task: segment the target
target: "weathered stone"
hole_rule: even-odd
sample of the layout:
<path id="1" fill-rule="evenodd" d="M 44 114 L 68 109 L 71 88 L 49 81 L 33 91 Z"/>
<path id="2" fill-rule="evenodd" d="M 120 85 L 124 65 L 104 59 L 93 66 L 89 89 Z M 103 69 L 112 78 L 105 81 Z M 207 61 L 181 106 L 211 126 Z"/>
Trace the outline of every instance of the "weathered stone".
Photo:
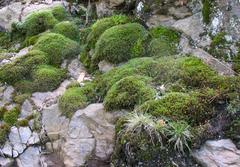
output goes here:
<path id="1" fill-rule="evenodd" d="M 13 150 L 14 150 L 19 154 L 21 154 L 24 150 L 26 147 L 27 146 L 23 143 L 22 142 L 19 132 L 17 127 L 12 127 L 10 131 L 9 138 L 10 143 L 13 145 Z"/>
<path id="2" fill-rule="evenodd" d="M 23 104 L 22 103 L 20 118 L 24 118 L 28 116 L 33 114 L 33 107 L 30 101 L 28 100 L 29 99 L 25 100 Z"/>
<path id="3" fill-rule="evenodd" d="M 14 163 L 14 160 L 13 159 L 0 157 L 0 166 L 3 167 L 12 167 Z"/>
<path id="4" fill-rule="evenodd" d="M 12 157 L 12 147 L 9 142 L 6 142 L 2 150 L 2 153 L 7 156 L 10 157 Z"/>
<path id="5" fill-rule="evenodd" d="M 169 8 L 169 14 L 174 16 L 174 17 L 178 19 L 182 19 L 186 17 L 191 16 L 192 14 L 186 6 L 184 6 L 177 8 L 173 7 Z"/>
<path id="6" fill-rule="evenodd" d="M 17 163 L 18 167 L 41 167 L 40 160 L 40 148 L 38 147 L 28 147 L 24 152 L 24 153 L 19 156 L 16 161 L 17 161 Z"/>
<path id="7" fill-rule="evenodd" d="M 105 161 L 109 159 L 111 154 L 113 150 L 114 142 L 114 126 L 112 122 L 113 120 L 113 115 L 110 113 L 106 113 L 104 110 L 103 104 L 91 104 L 86 108 L 82 110 L 78 110 L 73 116 L 70 122 L 67 135 L 64 140 L 66 141 L 62 145 L 62 155 L 64 159 L 64 164 L 68 167 L 77 166 L 81 166 L 88 162 L 90 154 L 93 159 L 101 161 Z"/>
<path id="8" fill-rule="evenodd" d="M 225 140 L 212 141 L 208 141 L 202 146 L 200 150 L 197 150 L 193 151 L 193 157 L 204 167 L 239 167 L 240 165 L 240 152 L 232 142 L 232 141 L 228 139 L 223 139 Z"/>
<path id="9" fill-rule="evenodd" d="M 35 132 L 33 132 L 31 137 L 29 139 L 27 144 L 30 145 L 39 144 L 40 142 L 40 140 L 39 135 Z"/>
<path id="10" fill-rule="evenodd" d="M 85 74 L 85 69 L 83 65 L 82 65 L 78 59 L 73 59 L 75 60 L 72 60 L 68 66 L 68 69 L 70 76 L 77 80 L 81 74 L 82 73 L 84 72 Z"/>
<path id="11" fill-rule="evenodd" d="M 176 21 L 172 16 L 158 15 L 154 15 L 150 16 L 146 22 L 147 26 L 150 27 L 157 27 L 161 25 L 166 26 L 172 26 Z"/>
<path id="12" fill-rule="evenodd" d="M 111 15 L 113 12 L 113 10 L 109 9 L 109 5 L 108 4 L 105 0 L 100 0 L 102 1 L 96 2 L 96 12 L 98 17 L 100 18 L 102 17 Z"/>
<path id="13" fill-rule="evenodd" d="M 67 132 L 67 129 L 69 121 L 66 117 L 62 116 L 61 115 L 60 110 L 59 112 L 58 105 L 56 104 L 47 108 L 42 111 L 42 125 L 43 125 L 46 132 L 48 136 L 51 140 L 57 140 L 60 136 L 65 136 Z"/>
<path id="14" fill-rule="evenodd" d="M 103 61 L 99 62 L 98 67 L 99 67 L 99 71 L 104 72 L 104 73 L 109 71 L 114 68 L 114 65 L 105 61 L 104 59 Z"/>
<path id="15" fill-rule="evenodd" d="M 18 131 L 19 131 L 19 133 L 22 145 L 23 144 L 27 144 L 29 139 L 30 139 L 30 138 L 32 134 L 32 132 L 29 127 L 20 127 Z"/>
<path id="16" fill-rule="evenodd" d="M 111 9 L 112 7 L 116 7 L 124 3 L 125 0 L 110 0 L 109 4 L 110 2 L 109 6 L 110 5 Z"/>

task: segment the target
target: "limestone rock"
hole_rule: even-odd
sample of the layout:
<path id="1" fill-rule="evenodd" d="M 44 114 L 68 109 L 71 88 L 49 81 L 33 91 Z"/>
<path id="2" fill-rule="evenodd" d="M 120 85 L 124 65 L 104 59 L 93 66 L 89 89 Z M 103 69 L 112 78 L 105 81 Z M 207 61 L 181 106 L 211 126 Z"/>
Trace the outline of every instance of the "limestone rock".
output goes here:
<path id="1" fill-rule="evenodd" d="M 13 159 L 0 157 L 0 166 L 3 167 L 12 167 L 14 163 L 14 160 Z"/>
<path id="2" fill-rule="evenodd" d="M 24 118 L 32 114 L 33 114 L 33 107 L 30 101 L 28 100 L 29 99 L 25 100 L 23 104 L 22 103 L 20 118 Z"/>
<path id="3" fill-rule="evenodd" d="M 231 140 L 227 139 L 222 139 L 224 140 L 212 141 L 208 141 L 202 146 L 200 150 L 195 150 L 193 153 L 193 157 L 204 167 L 239 167 L 240 165 L 240 152 L 232 142 Z"/>
<path id="4" fill-rule="evenodd" d="M 41 167 L 40 160 L 40 148 L 38 147 L 28 147 L 24 152 L 24 153 L 20 155 L 17 159 L 17 163 L 18 167 Z"/>
<path id="5" fill-rule="evenodd" d="M 114 116 L 110 113 L 106 113 L 104 110 L 103 104 L 92 104 L 85 108 L 86 109 L 79 110 L 75 113 L 70 122 L 67 135 L 65 139 L 66 142 L 63 145 L 62 150 L 62 154 L 64 159 L 64 163 L 66 167 L 80 166 L 84 165 L 88 161 L 90 157 L 100 162 L 105 161 L 109 159 L 113 150 L 114 142 L 114 136 L 115 132 L 113 122 L 112 123 Z"/>
<path id="6" fill-rule="evenodd" d="M 3 150 L 2 148 L 2 153 L 8 157 L 12 157 L 12 147 L 9 142 L 6 142 L 4 145 Z"/>

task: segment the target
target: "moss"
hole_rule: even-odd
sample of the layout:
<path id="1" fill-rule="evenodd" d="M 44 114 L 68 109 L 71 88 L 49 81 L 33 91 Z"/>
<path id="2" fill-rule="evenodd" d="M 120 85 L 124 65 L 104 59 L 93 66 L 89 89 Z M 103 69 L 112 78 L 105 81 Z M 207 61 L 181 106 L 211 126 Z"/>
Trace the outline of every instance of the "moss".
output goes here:
<path id="1" fill-rule="evenodd" d="M 33 93 L 36 88 L 33 82 L 29 80 L 21 80 L 17 82 L 14 84 L 15 89 L 19 92 L 23 94 L 29 94 Z"/>
<path id="2" fill-rule="evenodd" d="M 128 60 L 135 57 L 140 57 L 144 54 L 139 52 L 136 56 L 134 53 L 135 46 L 139 44 L 138 41 L 142 39 L 142 40 L 147 36 L 147 32 L 144 27 L 139 24 L 135 23 L 130 23 L 128 24 L 115 26 L 105 31 L 101 36 L 96 44 L 96 47 L 95 52 L 92 58 L 92 62 L 94 66 L 95 65 L 102 60 L 105 60 L 111 63 L 117 64 Z"/>
<path id="3" fill-rule="evenodd" d="M 184 120 L 192 124 L 197 124 L 205 121 L 202 121 L 209 118 L 209 114 L 206 109 L 207 108 L 206 104 L 202 103 L 199 99 L 197 94 L 192 94 L 173 92 L 167 94 L 161 98 L 161 99 L 148 101 L 142 105 L 136 110 L 139 112 L 145 112 L 150 113 L 155 116 L 158 117 L 164 117 L 162 116 L 168 117 L 174 120 Z"/>
<path id="4" fill-rule="evenodd" d="M 238 53 L 233 59 L 233 69 L 235 72 L 240 73 L 240 53 Z"/>
<path id="5" fill-rule="evenodd" d="M 37 91 L 43 91 L 41 92 L 47 91 L 51 91 L 57 88 L 62 81 L 66 78 L 66 73 L 64 70 L 60 69 L 50 66 L 44 65 L 46 66 L 41 66 L 33 72 L 32 76 L 35 88 L 33 88 Z"/>
<path id="6" fill-rule="evenodd" d="M 114 84 L 108 92 L 104 100 L 104 104 L 105 108 L 109 111 L 125 109 L 132 109 L 137 105 L 141 104 L 146 101 L 149 100 L 153 99 L 156 93 L 154 89 L 146 83 L 146 80 L 149 80 L 149 78 L 144 78 L 137 76 L 131 76 L 122 79 Z"/>
<path id="7" fill-rule="evenodd" d="M 168 41 L 160 39 L 154 39 L 149 43 L 148 52 L 149 56 L 159 57 L 175 55 L 177 52 L 176 46 L 172 46 Z"/>
<path id="8" fill-rule="evenodd" d="M 59 107 L 63 115 L 68 116 L 66 117 L 71 117 L 74 113 L 75 112 L 79 109 L 86 107 L 88 99 L 87 98 L 82 91 L 82 89 L 77 87 L 73 87 L 75 88 L 71 88 L 67 89 L 63 95 L 63 96 L 60 97 L 59 102 Z"/>
<path id="9" fill-rule="evenodd" d="M 56 33 L 64 35 L 66 37 L 71 39 L 75 41 L 79 41 L 79 31 L 77 26 L 73 23 L 69 21 L 64 21 L 62 22 L 61 22 L 55 25 L 53 29 L 53 32 Z"/>
<path id="10" fill-rule="evenodd" d="M 172 43 L 177 44 L 180 42 L 180 33 L 173 29 L 161 26 L 159 27 L 158 27 L 150 29 L 150 34 L 152 38 L 158 38 L 163 39 L 167 41 Z"/>
<path id="11" fill-rule="evenodd" d="M 20 111 L 18 107 L 17 107 L 15 108 L 14 108 L 11 110 L 5 113 L 3 118 L 4 122 L 11 126 L 14 125 L 15 125 L 16 121 L 17 123 L 18 116 L 20 113 Z"/>
<path id="12" fill-rule="evenodd" d="M 25 93 L 26 94 L 21 94 L 14 96 L 14 97 L 13 101 L 18 104 L 23 104 L 25 100 L 31 97 L 31 94 Z"/>
<path id="13" fill-rule="evenodd" d="M 128 17 L 124 15 L 114 15 L 114 16 L 97 20 L 98 21 L 91 26 L 91 31 L 88 36 L 87 38 L 87 42 L 89 46 L 89 47 L 94 48 L 95 44 L 103 32 L 108 29 L 116 25 L 124 24 L 130 21 Z"/>
<path id="14" fill-rule="evenodd" d="M 0 48 L 3 49 L 7 49 L 11 46 L 11 42 L 10 33 L 4 32 L 0 32 Z"/>
<path id="15" fill-rule="evenodd" d="M 5 124 L 4 124 L 0 126 L 0 144 L 4 144 L 6 140 L 8 134 L 10 130 L 10 129 L 9 125 Z"/>
<path id="16" fill-rule="evenodd" d="M 37 66 L 42 64 L 46 64 L 49 62 L 47 57 L 46 54 L 38 50 L 32 50 L 27 54 L 17 59 L 11 63 L 3 66 L 0 70 L 0 79 L 2 82 L 6 82 L 9 84 L 13 84 L 20 80 L 22 80 L 28 78 L 32 70 L 34 70 Z"/>
<path id="17" fill-rule="evenodd" d="M 72 81 L 67 87 L 66 89 L 77 87 L 80 87 L 80 83 L 77 81 Z"/>
<path id="18" fill-rule="evenodd" d="M 30 122 L 26 119 L 21 119 L 23 120 L 19 120 L 16 124 L 18 125 L 16 126 L 27 127 L 28 126 L 28 122 Z"/>
<path id="19" fill-rule="evenodd" d="M 152 77 L 156 77 L 160 69 L 161 69 L 159 65 L 158 66 L 158 62 L 151 58 L 136 58 L 129 61 L 129 62 L 110 71 L 104 74 L 98 78 L 96 79 L 98 90 L 101 91 L 101 95 L 103 98 L 106 94 L 106 93 L 112 86 L 113 85 L 120 80 L 128 76 L 138 75 L 143 76 Z"/>
<path id="20" fill-rule="evenodd" d="M 40 37 L 38 41 L 34 46 L 33 48 L 39 50 L 40 50 L 48 54 L 50 60 L 50 64 L 55 65 L 60 65 L 63 58 L 70 58 L 78 55 L 79 53 L 79 47 L 78 43 L 67 38 L 62 35 L 53 33 L 49 33 Z"/>
<path id="21" fill-rule="evenodd" d="M 7 112 L 7 109 L 5 107 L 1 107 L 0 110 L 0 121 L 2 121 L 5 113 Z"/>
<path id="22" fill-rule="evenodd" d="M 225 132 L 227 138 L 228 137 L 230 138 L 237 143 L 237 146 L 240 146 L 239 134 L 240 128 L 240 117 L 238 116 L 236 117 L 234 118 L 236 119 L 233 119 L 228 128 L 227 128 Z"/>
<path id="23" fill-rule="evenodd" d="M 211 19 L 212 7 L 212 1 L 214 0 L 202 0 L 203 6 L 202 10 L 203 20 L 206 24 L 209 24 Z"/>
<path id="24" fill-rule="evenodd" d="M 33 13 L 28 16 L 27 17 L 23 23 L 23 28 L 26 32 L 27 36 L 31 36 L 36 35 L 54 27 L 54 25 L 58 22 L 53 15 L 52 12 L 48 10 L 43 10 L 45 11 L 41 11 L 35 12 Z"/>
<path id="25" fill-rule="evenodd" d="M 217 73 L 211 69 L 199 59 L 194 57 L 186 57 L 182 59 L 181 58 L 178 64 L 179 67 L 178 67 L 181 71 L 180 70 L 179 76 L 184 84 L 188 86 L 189 88 L 194 87 L 204 87 L 211 84 L 216 76 L 217 76 Z"/>
<path id="26" fill-rule="evenodd" d="M 51 9 L 51 11 L 53 15 L 58 21 L 62 21 L 66 19 L 67 19 L 68 15 L 67 11 L 66 10 L 62 5 L 58 5 L 60 6 L 57 6 Z"/>
<path id="27" fill-rule="evenodd" d="M 79 31 L 80 35 L 79 34 L 80 38 L 79 41 L 80 39 L 80 45 L 85 45 L 87 42 L 86 43 L 87 39 L 87 38 L 89 34 L 92 30 L 91 27 L 87 27 L 87 28 L 80 29 L 80 33 Z"/>

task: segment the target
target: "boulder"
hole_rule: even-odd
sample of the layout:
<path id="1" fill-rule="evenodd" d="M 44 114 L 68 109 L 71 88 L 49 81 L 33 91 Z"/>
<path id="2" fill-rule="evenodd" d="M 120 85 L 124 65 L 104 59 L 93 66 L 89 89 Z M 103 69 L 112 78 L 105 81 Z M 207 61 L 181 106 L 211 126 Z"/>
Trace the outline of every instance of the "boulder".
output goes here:
<path id="1" fill-rule="evenodd" d="M 239 151 L 230 139 L 221 139 L 223 140 L 212 141 L 208 141 L 198 150 L 193 151 L 193 157 L 204 167 L 239 167 L 240 165 L 240 149 Z"/>
<path id="2" fill-rule="evenodd" d="M 79 110 L 75 113 L 70 122 L 68 129 L 67 135 L 65 139 L 66 142 L 62 144 L 62 156 L 64 160 L 65 167 L 82 166 L 87 163 L 90 159 L 94 159 L 100 162 L 109 160 L 110 157 L 113 151 L 114 141 L 114 135 L 115 133 L 113 121 L 114 116 L 110 113 L 105 112 L 103 104 L 92 104 L 85 108 L 86 109 Z"/>

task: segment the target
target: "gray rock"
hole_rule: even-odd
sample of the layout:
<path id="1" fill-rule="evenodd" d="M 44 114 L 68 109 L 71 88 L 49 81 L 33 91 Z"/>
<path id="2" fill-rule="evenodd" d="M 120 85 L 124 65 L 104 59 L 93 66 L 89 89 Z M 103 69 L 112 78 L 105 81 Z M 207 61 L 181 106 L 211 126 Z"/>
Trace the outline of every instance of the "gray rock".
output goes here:
<path id="1" fill-rule="evenodd" d="M 150 16 L 146 22 L 147 26 L 150 27 L 156 27 L 161 25 L 168 26 L 172 26 L 176 21 L 172 16 L 158 15 L 157 14 L 155 15 Z"/>
<path id="2" fill-rule="evenodd" d="M 40 143 L 40 139 L 38 133 L 34 132 L 33 132 L 31 137 L 29 139 L 27 145 L 31 145 L 38 144 Z"/>
<path id="3" fill-rule="evenodd" d="M 17 163 L 18 167 L 41 167 L 40 160 L 40 152 L 41 154 L 40 150 L 42 150 L 38 147 L 28 147 L 24 152 L 24 153 L 19 156 L 16 161 L 17 161 Z"/>
<path id="4" fill-rule="evenodd" d="M 124 0 L 110 0 L 109 5 L 111 8 L 116 7 L 124 3 L 126 1 Z"/>
<path id="5" fill-rule="evenodd" d="M 5 103 L 11 103 L 12 101 L 12 96 L 14 92 L 14 88 L 12 86 L 8 86 L 4 91 L 3 96 L 3 100 L 2 98 L 3 103 L 7 104 Z"/>
<path id="6" fill-rule="evenodd" d="M 20 127 L 18 131 L 19 131 L 19 133 L 22 145 L 23 144 L 27 144 L 29 139 L 30 139 L 30 138 L 32 134 L 32 132 L 29 127 Z"/>
<path id="7" fill-rule="evenodd" d="M 110 9 L 108 3 L 104 0 L 100 0 L 102 1 L 96 2 L 96 12 L 98 17 L 100 18 L 105 16 L 109 16 L 109 15 L 113 14 L 113 10 Z"/>
<path id="8" fill-rule="evenodd" d="M 87 162 L 90 155 L 93 158 L 100 161 L 105 161 L 109 159 L 112 153 L 114 144 L 114 136 L 115 132 L 114 128 L 113 119 L 114 116 L 110 113 L 106 113 L 104 110 L 103 104 L 92 104 L 83 110 L 79 110 L 75 113 L 70 122 L 67 135 L 64 140 L 65 141 L 62 145 L 62 154 L 64 159 L 64 163 L 66 167 L 78 166 L 82 166 Z"/>
<path id="9" fill-rule="evenodd" d="M 68 69 L 70 76 L 77 80 L 81 74 L 82 73 L 86 71 L 84 67 L 81 62 L 77 59 L 73 59 L 75 60 L 72 60 L 68 66 Z"/>
<path id="10" fill-rule="evenodd" d="M 13 159 L 0 157 L 0 166 L 3 167 L 12 167 L 14 163 L 14 160 Z"/>
<path id="11" fill-rule="evenodd" d="M 13 149 L 9 142 L 6 142 L 4 145 L 3 150 L 2 148 L 2 153 L 8 157 L 12 157 L 12 149 Z"/>
<path id="12" fill-rule="evenodd" d="M 51 140 L 56 140 L 60 138 L 60 136 L 65 136 L 67 132 L 67 129 L 69 121 L 66 117 L 62 116 L 61 115 L 60 110 L 59 112 L 58 105 L 56 104 L 42 110 L 42 124 L 48 136 Z"/>
<path id="13" fill-rule="evenodd" d="M 114 65 L 104 60 L 100 62 L 99 61 L 98 68 L 99 66 L 99 71 L 104 72 L 104 73 L 109 71 L 114 68 Z"/>
<path id="14" fill-rule="evenodd" d="M 169 14 L 174 16 L 174 17 L 178 19 L 182 19 L 186 17 L 191 16 L 192 14 L 186 6 L 183 6 L 178 8 L 172 7 L 170 7 L 169 10 Z"/>
<path id="15" fill-rule="evenodd" d="M 18 154 L 24 153 L 23 152 L 26 147 L 27 146 L 23 143 L 22 142 L 19 132 L 17 127 L 12 127 L 10 131 L 9 138 L 10 143 L 13 145 L 13 151 L 14 149 L 17 153 Z"/>
<path id="16" fill-rule="evenodd" d="M 208 141 L 202 146 L 200 150 L 197 150 L 193 151 L 193 157 L 204 167 L 239 167 L 240 165 L 240 152 L 232 142 L 231 140 L 227 139 L 222 139 L 224 140 L 212 141 Z"/>
<path id="17" fill-rule="evenodd" d="M 23 104 L 22 103 L 20 118 L 24 118 L 28 116 L 33 114 L 33 107 L 30 101 L 28 100 L 29 99 L 25 100 Z"/>
<path id="18" fill-rule="evenodd" d="M 174 28 L 184 33 L 190 37 L 191 37 L 193 41 L 197 43 L 199 42 L 201 37 L 200 36 L 204 31 L 204 26 L 202 22 L 202 18 L 201 13 L 197 13 L 190 17 L 180 20 L 176 21 L 172 26 Z"/>

